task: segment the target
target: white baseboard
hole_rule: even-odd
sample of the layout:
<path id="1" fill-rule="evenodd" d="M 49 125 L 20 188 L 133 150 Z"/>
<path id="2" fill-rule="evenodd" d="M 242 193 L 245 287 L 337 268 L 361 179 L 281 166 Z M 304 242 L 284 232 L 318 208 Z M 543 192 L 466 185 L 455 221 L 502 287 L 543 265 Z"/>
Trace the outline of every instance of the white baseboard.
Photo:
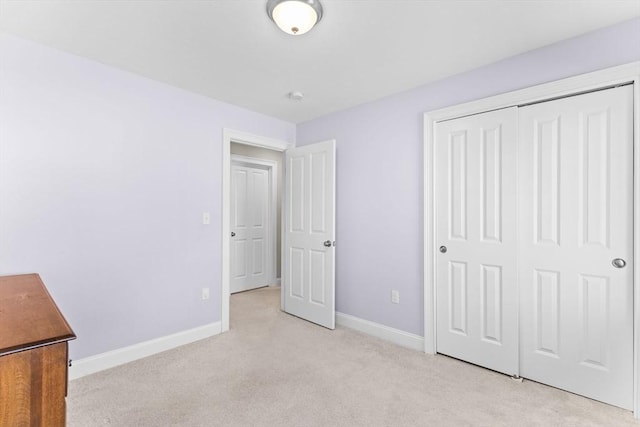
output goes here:
<path id="1" fill-rule="evenodd" d="M 401 346 L 420 351 L 424 351 L 424 338 L 420 336 L 356 317 L 338 312 L 336 312 L 336 320 L 337 324 L 384 340 L 389 341 Z"/>
<path id="2" fill-rule="evenodd" d="M 277 287 L 281 286 L 281 278 L 276 278 L 274 282 L 268 286 L 272 287 Z"/>
<path id="3" fill-rule="evenodd" d="M 82 359 L 72 361 L 72 365 L 69 369 L 69 379 L 72 380 L 120 365 L 127 363 L 184 345 L 222 333 L 221 332 L 221 322 L 217 322 L 147 341 Z"/>

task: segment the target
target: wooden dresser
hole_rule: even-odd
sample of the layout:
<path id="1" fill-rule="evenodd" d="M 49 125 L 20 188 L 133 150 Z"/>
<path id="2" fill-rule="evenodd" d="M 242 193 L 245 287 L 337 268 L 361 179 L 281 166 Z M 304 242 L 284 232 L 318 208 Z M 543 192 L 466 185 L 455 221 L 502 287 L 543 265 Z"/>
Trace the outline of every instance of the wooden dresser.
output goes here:
<path id="1" fill-rule="evenodd" d="M 67 363 L 67 351 L 68 341 L 76 337 L 74 333 L 62 315 L 37 274 L 20 275 L 0 277 L 0 427 L 53 427 L 64 426 L 66 421 Z"/>

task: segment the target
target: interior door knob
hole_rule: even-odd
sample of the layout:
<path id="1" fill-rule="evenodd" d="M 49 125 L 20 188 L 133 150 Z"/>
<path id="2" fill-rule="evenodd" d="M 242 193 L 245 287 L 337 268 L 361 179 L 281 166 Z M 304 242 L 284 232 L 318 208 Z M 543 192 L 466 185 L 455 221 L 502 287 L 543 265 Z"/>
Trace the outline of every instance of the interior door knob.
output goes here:
<path id="1" fill-rule="evenodd" d="M 332 246 L 332 242 L 329 240 L 326 241 L 322 244 L 326 247 L 330 247 Z"/>
<path id="2" fill-rule="evenodd" d="M 236 233 L 235 232 L 231 232 L 231 237 L 235 237 L 236 235 Z"/>
<path id="3" fill-rule="evenodd" d="M 612 260 L 612 265 L 617 268 L 623 268 L 626 266 L 626 262 L 624 259 L 618 258 L 616 258 Z"/>
<path id="4" fill-rule="evenodd" d="M 445 246 L 440 246 L 439 251 L 442 253 L 446 253 L 447 251 L 447 247 Z"/>

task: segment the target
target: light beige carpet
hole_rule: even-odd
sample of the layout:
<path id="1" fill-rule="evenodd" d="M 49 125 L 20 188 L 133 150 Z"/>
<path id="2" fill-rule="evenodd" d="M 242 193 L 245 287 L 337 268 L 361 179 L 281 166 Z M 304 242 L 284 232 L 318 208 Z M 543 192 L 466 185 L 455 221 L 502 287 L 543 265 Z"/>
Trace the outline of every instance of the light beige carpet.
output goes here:
<path id="1" fill-rule="evenodd" d="M 533 382 L 517 383 L 505 376 L 443 356 L 431 356 L 404 348 L 340 327 L 332 331 L 279 312 L 279 289 L 267 288 L 231 296 L 231 330 L 227 333 L 70 382 L 68 401 L 68 425 L 82 427 L 101 426 L 478 426 L 640 426 L 629 412 Z"/>

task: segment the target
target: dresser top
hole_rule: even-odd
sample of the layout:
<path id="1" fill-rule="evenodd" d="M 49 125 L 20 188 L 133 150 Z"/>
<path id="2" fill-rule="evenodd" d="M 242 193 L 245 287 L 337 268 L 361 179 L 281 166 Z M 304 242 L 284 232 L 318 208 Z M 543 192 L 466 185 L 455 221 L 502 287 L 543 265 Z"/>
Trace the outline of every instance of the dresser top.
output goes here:
<path id="1" fill-rule="evenodd" d="M 0 277 L 0 355 L 3 355 L 58 342 L 74 339 L 75 335 L 48 292 L 38 274 L 28 274 Z"/>

